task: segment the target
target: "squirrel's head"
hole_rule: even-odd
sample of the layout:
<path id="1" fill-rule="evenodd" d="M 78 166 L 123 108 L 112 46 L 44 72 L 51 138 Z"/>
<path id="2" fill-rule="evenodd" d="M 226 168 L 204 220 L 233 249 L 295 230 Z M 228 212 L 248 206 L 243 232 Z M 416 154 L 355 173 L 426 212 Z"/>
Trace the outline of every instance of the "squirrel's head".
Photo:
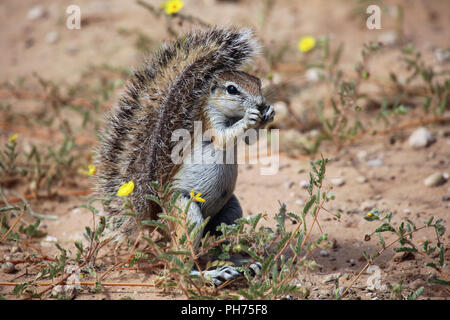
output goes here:
<path id="1" fill-rule="evenodd" d="M 242 118 L 245 114 L 245 110 L 249 108 L 258 108 L 263 116 L 268 107 L 262 92 L 260 79 L 242 71 L 232 71 L 228 72 L 219 73 L 213 82 L 211 88 L 211 93 L 208 104 L 213 106 L 226 116 L 232 118 Z"/>

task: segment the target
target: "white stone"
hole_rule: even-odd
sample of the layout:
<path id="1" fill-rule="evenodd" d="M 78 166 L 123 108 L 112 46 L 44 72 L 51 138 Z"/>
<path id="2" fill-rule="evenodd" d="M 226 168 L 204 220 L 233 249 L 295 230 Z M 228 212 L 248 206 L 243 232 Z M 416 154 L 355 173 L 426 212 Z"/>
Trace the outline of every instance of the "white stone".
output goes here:
<path id="1" fill-rule="evenodd" d="M 342 178 L 334 178 L 330 180 L 333 185 L 337 186 L 341 186 L 345 184 L 345 180 Z"/>
<path id="2" fill-rule="evenodd" d="M 317 68 L 310 68 L 305 72 L 305 76 L 308 81 L 313 83 L 318 82 L 321 78 L 325 76 L 325 74 L 324 70 Z"/>
<path id="3" fill-rule="evenodd" d="M 437 172 L 427 177 L 424 181 L 425 186 L 430 187 L 438 186 L 445 182 L 446 180 L 443 174 L 439 172 Z"/>
<path id="4" fill-rule="evenodd" d="M 309 186 L 309 181 L 305 180 L 301 180 L 303 181 L 300 181 L 300 187 L 303 187 L 301 188 L 307 189 Z"/>
<path id="5" fill-rule="evenodd" d="M 411 147 L 416 148 L 422 148 L 426 147 L 431 144 L 434 140 L 433 135 L 426 128 L 422 127 L 417 129 L 410 135 L 408 142 Z"/>
<path id="6" fill-rule="evenodd" d="M 41 5 L 37 5 L 28 11 L 27 15 L 27 19 L 31 21 L 33 21 L 41 18 L 45 16 L 45 10 L 43 6 Z"/>
<path id="7" fill-rule="evenodd" d="M 376 167 L 383 166 L 384 164 L 381 158 L 377 158 L 375 159 L 374 159 L 367 161 L 367 165 L 372 167 Z"/>
<path id="8" fill-rule="evenodd" d="M 356 178 L 356 181 L 361 184 L 365 183 L 369 180 L 367 178 L 363 176 L 360 176 Z"/>
<path id="9" fill-rule="evenodd" d="M 47 43 L 52 44 L 56 43 L 59 39 L 59 34 L 55 31 L 53 31 L 46 34 L 45 39 Z"/>

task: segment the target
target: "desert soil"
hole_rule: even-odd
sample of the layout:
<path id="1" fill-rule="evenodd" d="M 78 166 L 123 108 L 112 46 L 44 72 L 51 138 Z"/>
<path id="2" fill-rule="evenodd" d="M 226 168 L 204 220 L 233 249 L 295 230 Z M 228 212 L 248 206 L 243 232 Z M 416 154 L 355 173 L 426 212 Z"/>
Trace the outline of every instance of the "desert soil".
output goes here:
<path id="1" fill-rule="evenodd" d="M 424 186 L 424 179 L 435 172 L 450 172 L 450 127 L 441 125 L 428 125 L 428 129 L 435 135 L 435 142 L 426 148 L 414 149 L 409 146 L 408 137 L 415 128 L 398 132 L 394 144 L 391 135 L 366 136 L 338 150 L 333 145 L 326 145 L 320 150 L 330 161 L 327 167 L 326 184 L 330 186 L 333 178 L 343 178 L 344 184 L 332 187 L 336 199 L 326 207 L 330 212 L 342 214 L 339 221 L 324 212 L 319 217 L 319 224 L 336 246 L 327 250 L 328 255 L 320 255 L 320 249 L 315 251 L 314 257 L 320 267 L 301 276 L 310 287 L 310 299 L 322 299 L 333 298 L 334 283 L 324 281 L 329 275 L 340 273 L 340 286 L 348 285 L 365 263 L 362 251 L 374 252 L 379 249 L 376 237 L 364 242 L 364 236 L 373 231 L 375 225 L 362 219 L 371 207 L 394 212 L 394 225 L 407 218 L 419 225 L 431 216 L 444 219 L 443 224 L 449 229 L 450 202 L 443 199 L 450 195 L 450 181 L 435 187 Z M 126 70 L 140 65 L 142 53 L 136 49 L 136 36 L 126 34 L 123 30 L 137 30 L 156 43 L 169 37 L 164 24 L 132 1 L 111 0 L 75 1 L 26 0 L 20 1 L 3 1 L 0 5 L 0 82 L 12 82 L 21 77 L 29 78 L 26 83 L 27 89 L 38 92 L 41 88 L 31 75 L 35 72 L 42 77 L 63 85 L 76 84 L 87 79 L 82 76 L 92 66 L 109 65 Z M 378 39 L 395 28 L 388 11 L 382 15 L 387 17 L 381 30 L 366 30 L 364 18 L 354 17 L 355 3 L 348 1 L 277 1 L 264 28 L 258 28 L 263 5 L 261 1 L 201 1 L 185 0 L 184 12 L 219 25 L 232 23 L 257 27 L 257 34 L 268 44 L 278 47 L 285 42 L 295 49 L 299 38 L 304 34 L 329 35 L 337 42 L 344 41 L 343 64 L 352 67 L 365 41 Z M 310 157 L 303 156 L 290 157 L 287 152 L 281 152 L 279 172 L 271 177 L 260 175 L 260 165 L 240 165 L 236 193 L 247 217 L 262 212 L 269 214 L 268 224 L 274 226 L 275 222 L 270 218 L 279 211 L 280 203 L 285 203 L 289 211 L 299 212 L 307 200 L 307 192 L 299 183 L 308 179 Z M 450 295 L 448 286 L 427 283 L 427 278 L 435 272 L 424 264 L 424 257 L 417 255 L 402 260 L 391 248 L 375 261 L 380 271 L 381 289 L 372 292 L 367 286 L 372 274 L 364 273 L 351 289 L 349 297 L 353 299 L 388 299 L 390 295 L 389 287 L 402 282 L 405 287 L 404 296 L 424 285 L 421 298 L 448 299 Z M 450 13 L 450 1 L 415 1 L 385 2 L 404 5 L 404 35 L 433 62 L 433 47 L 449 47 Z M 29 200 L 35 212 L 56 215 L 59 219 L 43 221 L 45 231 L 64 247 L 73 249 L 74 240 L 81 240 L 84 227 L 92 222 L 92 214 L 79 206 L 87 202 L 90 196 L 71 196 L 52 199 Z M 117 299 L 128 297 L 135 299 L 175 299 L 184 297 L 179 293 L 168 293 L 154 288 L 132 287 L 105 287 L 103 291 L 95 294 L 85 290 L 78 293 L 75 299 Z M 151 283 L 155 276 L 153 272 L 122 270 L 110 273 L 107 282 Z M 19 262 L 16 273 L 8 274 L 0 271 L 0 281 L 17 282 L 31 280 L 36 273 L 36 266 Z M 65 27 L 66 7 L 72 3 L 80 5 L 82 12 L 82 25 L 80 30 L 69 30 Z M 18 253 L 11 253 L 12 243 L 1 243 L 0 248 L 0 259 L 19 259 L 36 249 L 25 247 Z M 32 100 L 15 100 L 13 107 L 16 112 L 35 116 L 38 103 Z M 50 257 L 58 252 L 53 243 L 41 240 L 30 240 L 31 245 Z M 53 131 L 48 130 L 46 139 L 24 133 L 20 135 L 21 143 L 51 144 Z M 396 61 L 390 54 L 376 61 L 372 68 L 383 69 L 395 68 Z M 93 186 L 83 175 L 77 175 L 71 183 L 72 189 L 87 190 Z M 293 84 L 304 79 L 303 71 L 278 72 Z M 45 9 L 45 15 L 37 20 L 27 20 L 27 13 L 38 4 Z M 100 255 L 101 266 L 105 270 L 115 261 L 109 251 Z M 1 146 L 14 131 L 4 123 L 0 128 Z M 0 286 L 0 295 L 8 299 L 17 299 L 10 286 Z M 420 243 L 434 237 L 430 231 L 417 234 L 415 239 Z M 59 38 L 53 43 L 46 38 L 50 32 L 56 32 Z M 291 62 L 298 58 L 297 53 L 292 49 L 287 58 Z M 27 191 L 26 186 L 15 186 L 11 191 Z M 290 129 L 280 128 L 281 144 L 284 136 Z M 370 166 L 373 159 L 382 159 L 379 166 Z M 450 246 L 448 231 L 444 236 L 445 246 Z M 111 101 L 117 101 L 120 93 L 119 88 Z M 450 252 L 447 248 L 444 259 L 449 262 Z M 148 1 L 157 6 L 159 1 Z M 293 107 L 300 110 L 302 105 Z"/>

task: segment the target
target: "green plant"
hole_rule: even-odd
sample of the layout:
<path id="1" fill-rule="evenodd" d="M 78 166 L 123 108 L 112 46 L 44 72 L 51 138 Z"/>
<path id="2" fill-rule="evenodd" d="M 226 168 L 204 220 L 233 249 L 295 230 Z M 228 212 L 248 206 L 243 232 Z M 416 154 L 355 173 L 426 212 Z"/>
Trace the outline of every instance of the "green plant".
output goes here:
<path id="1" fill-rule="evenodd" d="M 164 266 L 160 272 L 159 278 L 156 282 L 158 287 L 169 289 L 180 289 L 186 297 L 194 299 L 205 298 L 220 298 L 275 299 L 287 294 L 297 293 L 304 296 L 308 294 L 307 288 L 293 281 L 301 269 L 315 269 L 316 263 L 308 258 L 314 249 L 321 246 L 329 246 L 326 232 L 314 241 L 311 237 L 312 230 L 317 224 L 317 218 L 325 203 L 334 198 L 329 192 L 322 189 L 327 159 L 320 159 L 311 163 L 310 184 L 308 190 L 310 199 L 300 213 L 289 212 L 283 203 L 275 218 L 277 225 L 275 230 L 271 228 L 260 225 L 260 220 L 269 218 L 262 214 L 247 218 L 241 218 L 233 225 L 222 224 L 219 228 L 222 233 L 218 236 L 212 236 L 208 233 L 203 237 L 200 251 L 194 251 L 192 239 L 202 230 L 207 221 L 200 226 L 189 225 L 187 218 L 187 211 L 192 202 L 198 200 L 194 194 L 184 208 L 176 207 L 176 201 L 179 194 L 168 197 L 170 188 L 168 184 L 162 186 L 157 183 L 153 183 L 154 190 L 159 190 L 157 196 L 147 196 L 162 208 L 158 220 L 140 220 L 135 213 L 130 198 L 124 197 L 124 215 L 135 219 L 141 229 L 140 238 L 147 242 L 149 248 L 144 251 L 134 251 L 129 262 L 131 266 L 142 259 L 152 264 L 160 264 Z M 248 255 L 248 265 L 238 267 L 247 283 L 236 291 L 228 287 L 229 282 L 217 287 L 200 272 L 200 277 L 191 277 L 191 269 L 205 270 L 231 264 L 229 259 L 236 253 Z M 260 274 L 251 277 L 247 266 L 258 261 L 262 267 Z M 174 232 L 177 228 L 182 230 L 181 239 L 174 238 Z M 290 222 L 296 227 L 292 230 L 286 223 Z M 145 228 L 150 228 L 149 236 L 145 235 Z M 201 262 L 205 257 L 208 257 L 206 265 Z M 163 237 L 156 240 L 159 232 Z M 338 219 L 338 215 L 333 216 Z"/>
<path id="2" fill-rule="evenodd" d="M 400 222 L 399 226 L 396 228 L 392 222 L 393 212 L 382 213 L 376 209 L 373 209 L 363 218 L 370 222 L 378 221 L 383 223 L 370 234 L 365 235 L 365 241 L 370 241 L 373 235 L 376 234 L 381 249 L 371 254 L 365 251 L 362 253 L 367 262 L 360 272 L 342 294 L 343 297 L 350 288 L 365 270 L 385 251 L 398 243 L 401 247 L 394 248 L 395 252 L 405 252 L 418 254 L 424 257 L 425 261 L 425 266 L 432 268 L 440 275 L 442 279 L 436 278 L 436 276 L 432 276 L 427 280 L 431 283 L 437 283 L 446 285 L 450 285 L 450 277 L 443 269 L 446 264 L 444 258 L 444 254 L 445 250 L 442 238 L 446 230 L 445 226 L 441 224 L 443 219 L 434 220 L 432 215 L 427 221 L 423 221 L 423 226 L 417 227 L 414 222 L 409 219 Z M 421 246 L 413 241 L 413 235 L 420 231 L 429 228 L 434 229 L 435 237 L 435 242 L 433 243 L 426 239 Z M 402 282 L 393 287 L 392 297 L 397 298 L 402 298 L 401 293 L 403 289 Z M 420 288 L 406 298 L 415 300 L 422 292 L 424 288 Z M 395 239 L 388 243 L 382 234 L 389 233 L 395 235 Z"/>

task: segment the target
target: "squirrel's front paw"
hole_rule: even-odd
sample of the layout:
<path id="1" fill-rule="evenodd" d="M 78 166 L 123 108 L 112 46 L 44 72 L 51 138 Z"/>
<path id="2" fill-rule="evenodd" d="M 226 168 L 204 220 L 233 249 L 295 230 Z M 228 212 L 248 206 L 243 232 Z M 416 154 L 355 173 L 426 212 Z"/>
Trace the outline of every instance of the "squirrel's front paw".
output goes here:
<path id="1" fill-rule="evenodd" d="M 256 127 L 261 120 L 261 115 L 260 111 L 256 108 L 248 108 L 245 113 L 243 120 L 244 120 L 245 128 L 247 129 Z"/>

